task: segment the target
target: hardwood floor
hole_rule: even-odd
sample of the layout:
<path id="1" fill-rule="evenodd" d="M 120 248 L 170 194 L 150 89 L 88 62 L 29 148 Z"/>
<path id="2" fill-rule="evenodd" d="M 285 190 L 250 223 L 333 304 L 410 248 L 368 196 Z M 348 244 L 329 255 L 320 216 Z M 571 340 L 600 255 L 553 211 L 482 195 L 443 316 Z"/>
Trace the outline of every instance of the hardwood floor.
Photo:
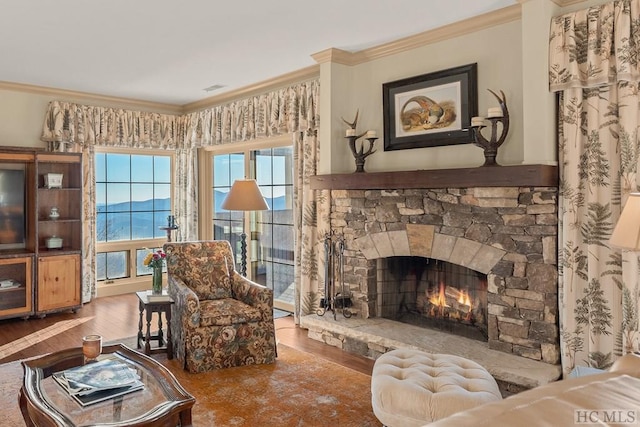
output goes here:
<path id="1" fill-rule="evenodd" d="M 41 319 L 35 317 L 25 321 L 19 318 L 15 319 L 0 320 L 0 363 L 5 363 L 73 347 L 79 346 L 83 335 L 98 334 L 103 336 L 103 341 L 108 342 L 136 335 L 138 331 L 139 312 L 138 307 L 138 300 L 135 294 L 113 296 L 97 298 L 82 307 L 76 314 L 66 312 L 49 315 Z M 374 361 L 361 356 L 348 353 L 336 348 L 308 338 L 307 331 L 296 326 L 292 316 L 275 319 L 276 337 L 278 343 L 307 352 L 366 374 L 370 375 Z M 152 325 L 157 325 L 157 319 L 153 318 Z"/>

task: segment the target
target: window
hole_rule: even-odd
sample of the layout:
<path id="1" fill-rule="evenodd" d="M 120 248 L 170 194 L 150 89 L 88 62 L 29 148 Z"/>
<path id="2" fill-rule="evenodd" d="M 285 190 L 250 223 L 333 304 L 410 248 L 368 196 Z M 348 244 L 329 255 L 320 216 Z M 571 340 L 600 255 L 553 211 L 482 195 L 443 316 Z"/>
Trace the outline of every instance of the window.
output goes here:
<path id="1" fill-rule="evenodd" d="M 132 278 L 151 274 L 151 270 L 142 265 L 142 261 L 148 251 L 160 247 L 166 239 L 166 232 L 159 227 L 167 225 L 167 218 L 171 213 L 172 202 L 171 197 L 172 156 L 164 153 L 138 154 L 115 152 L 100 152 L 95 154 L 96 204 L 96 242 L 97 246 L 96 265 L 98 281 L 112 281 L 118 279 Z"/>
<path id="2" fill-rule="evenodd" d="M 229 240 L 232 246 L 236 263 L 236 270 L 240 271 L 241 255 L 241 235 L 244 230 L 247 235 L 247 277 L 274 290 L 274 304 L 277 308 L 292 311 L 294 302 L 293 286 L 294 282 L 294 244 L 293 211 L 293 148 L 289 140 L 275 142 L 269 147 L 243 151 L 223 152 L 224 148 L 216 148 L 210 159 L 211 192 L 210 215 L 206 212 L 202 218 L 211 218 L 210 236 L 215 239 Z M 269 211 L 251 212 L 225 211 L 220 207 L 235 179 L 255 178 L 269 206 Z"/>

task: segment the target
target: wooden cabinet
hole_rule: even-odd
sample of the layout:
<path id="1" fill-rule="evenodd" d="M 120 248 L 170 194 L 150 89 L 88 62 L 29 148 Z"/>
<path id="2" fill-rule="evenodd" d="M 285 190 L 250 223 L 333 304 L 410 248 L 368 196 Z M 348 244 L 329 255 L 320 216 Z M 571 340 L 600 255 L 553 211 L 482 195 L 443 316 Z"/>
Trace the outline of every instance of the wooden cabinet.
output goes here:
<path id="1" fill-rule="evenodd" d="M 82 211 L 82 168 L 81 155 L 73 153 L 37 153 L 36 158 L 37 181 L 36 204 L 37 219 L 36 224 L 37 257 L 36 314 L 41 315 L 54 311 L 69 309 L 75 310 L 81 306 L 81 295 Z M 52 176 L 62 181 L 53 183 Z"/>
<path id="2" fill-rule="evenodd" d="M 81 287 L 80 278 L 81 262 L 79 254 L 39 257 L 37 269 L 37 312 L 43 313 L 62 308 L 75 307 L 79 307 L 81 299 L 80 291 Z"/>
<path id="3" fill-rule="evenodd" d="M 0 319 L 15 317 L 43 316 L 48 313 L 69 309 L 74 311 L 81 306 L 82 250 L 82 158 L 80 154 L 70 153 L 50 153 L 35 149 L 0 147 Z M 62 178 L 61 183 L 53 182 L 51 178 Z"/>

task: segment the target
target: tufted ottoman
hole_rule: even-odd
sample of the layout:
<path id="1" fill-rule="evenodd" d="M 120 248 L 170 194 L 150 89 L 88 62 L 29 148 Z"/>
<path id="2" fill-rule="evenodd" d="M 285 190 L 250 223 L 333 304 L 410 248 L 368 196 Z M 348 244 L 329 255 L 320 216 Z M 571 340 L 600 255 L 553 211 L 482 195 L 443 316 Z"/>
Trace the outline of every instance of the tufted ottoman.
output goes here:
<path id="1" fill-rule="evenodd" d="M 384 425 L 391 427 L 404 427 L 421 426 L 425 424 L 484 403 L 502 399 L 496 381 L 483 367 L 474 362 L 458 356 L 439 354 L 431 354 L 417 350 L 397 349 L 384 354 L 376 360 L 372 373 L 371 387 L 373 412 Z"/>

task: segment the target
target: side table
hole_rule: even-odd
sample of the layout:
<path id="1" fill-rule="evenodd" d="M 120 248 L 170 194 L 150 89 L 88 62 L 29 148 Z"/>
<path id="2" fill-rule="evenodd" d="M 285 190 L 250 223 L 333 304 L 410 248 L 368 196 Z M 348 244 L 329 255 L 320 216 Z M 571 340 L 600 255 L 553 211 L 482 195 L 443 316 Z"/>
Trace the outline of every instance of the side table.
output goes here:
<path id="1" fill-rule="evenodd" d="M 135 292 L 139 300 L 139 328 L 137 338 L 137 348 L 141 349 L 144 342 L 144 353 L 147 355 L 166 351 L 168 360 L 173 358 L 173 348 L 170 323 L 171 321 L 171 308 L 174 302 L 168 295 L 160 300 L 149 300 L 149 296 L 148 291 Z M 153 313 L 158 313 L 158 332 L 155 336 L 150 334 L 150 327 Z M 167 327 L 167 338 L 165 343 L 164 338 L 162 316 L 163 312 L 165 314 Z M 143 315 L 146 311 L 146 333 L 143 335 Z M 159 346 L 152 348 L 151 346 L 151 341 L 157 341 Z"/>

